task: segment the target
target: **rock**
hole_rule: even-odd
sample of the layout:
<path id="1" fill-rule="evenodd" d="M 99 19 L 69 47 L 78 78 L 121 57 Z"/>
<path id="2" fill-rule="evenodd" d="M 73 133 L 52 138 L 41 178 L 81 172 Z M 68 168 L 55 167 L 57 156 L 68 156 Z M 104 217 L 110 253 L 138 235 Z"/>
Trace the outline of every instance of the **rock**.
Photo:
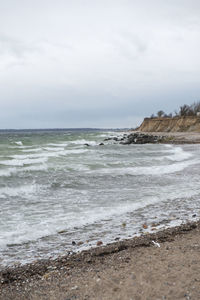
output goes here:
<path id="1" fill-rule="evenodd" d="M 99 146 L 103 146 L 104 144 L 105 143 L 100 143 Z"/>
<path id="2" fill-rule="evenodd" d="M 76 244 L 76 242 L 74 241 L 72 241 L 72 245 L 75 246 Z"/>
<path id="3" fill-rule="evenodd" d="M 194 214 L 193 213 L 192 217 L 196 217 L 198 215 Z"/>
<path id="4" fill-rule="evenodd" d="M 128 145 L 129 144 L 140 144 L 153 143 L 157 143 L 163 140 L 163 137 L 153 136 L 155 135 L 150 135 L 139 133 L 132 133 L 128 135 L 123 137 L 123 142 L 120 142 L 120 144 Z"/>
<path id="5" fill-rule="evenodd" d="M 103 245 L 103 242 L 101 241 L 99 241 L 95 244 L 98 246 L 99 246 Z"/>
<path id="6" fill-rule="evenodd" d="M 62 230 L 58 232 L 59 234 L 66 233 L 68 231 L 64 230 Z"/>
<path id="7" fill-rule="evenodd" d="M 124 221 L 122 224 L 123 229 L 124 228 L 126 227 L 126 223 Z"/>
<path id="8" fill-rule="evenodd" d="M 90 145 L 87 143 L 84 144 L 84 145 L 89 147 Z"/>
<path id="9" fill-rule="evenodd" d="M 147 224 L 144 224 L 142 225 L 143 229 L 147 229 L 148 228 Z"/>

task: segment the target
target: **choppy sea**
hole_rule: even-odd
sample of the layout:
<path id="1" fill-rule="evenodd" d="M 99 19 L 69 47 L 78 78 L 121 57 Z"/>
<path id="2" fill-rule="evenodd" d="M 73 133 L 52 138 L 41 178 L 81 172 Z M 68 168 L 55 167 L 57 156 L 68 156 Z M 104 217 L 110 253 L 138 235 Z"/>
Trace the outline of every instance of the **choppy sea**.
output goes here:
<path id="1" fill-rule="evenodd" d="M 99 239 L 105 244 L 118 239 L 128 238 L 141 233 L 142 224 L 159 223 L 158 229 L 164 226 L 173 226 L 190 219 L 198 218 L 200 214 L 200 145 L 172 145 L 156 144 L 134 145 L 120 145 L 112 140 L 104 142 L 104 146 L 99 145 L 105 138 L 123 135 L 117 132 L 94 130 L 59 130 L 41 131 L 0 131 L 0 267 L 30 262 L 39 259 L 64 255 L 70 251 L 77 251 L 95 246 Z M 72 241 L 76 241 L 76 245 L 72 245 Z"/>

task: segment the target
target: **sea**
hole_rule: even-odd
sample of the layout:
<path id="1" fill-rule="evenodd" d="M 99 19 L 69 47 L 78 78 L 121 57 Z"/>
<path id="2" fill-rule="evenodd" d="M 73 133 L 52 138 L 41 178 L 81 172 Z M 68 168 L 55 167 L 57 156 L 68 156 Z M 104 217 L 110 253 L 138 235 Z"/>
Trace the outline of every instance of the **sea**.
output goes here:
<path id="1" fill-rule="evenodd" d="M 109 138 L 114 137 L 120 138 L 125 132 L 110 130 L 73 129 L 61 130 L 40 130 L 0 131 L 0 269 L 10 266 L 15 266 L 42 259 L 53 258 L 90 248 L 96 246 L 97 241 L 101 241 L 104 245 L 115 241 L 133 237 L 145 232 L 151 232 L 151 223 L 157 223 L 157 230 L 200 218 L 200 145 L 145 144 L 141 145 L 123 145 Z M 143 224 L 147 225 L 148 229 L 143 229 Z"/>

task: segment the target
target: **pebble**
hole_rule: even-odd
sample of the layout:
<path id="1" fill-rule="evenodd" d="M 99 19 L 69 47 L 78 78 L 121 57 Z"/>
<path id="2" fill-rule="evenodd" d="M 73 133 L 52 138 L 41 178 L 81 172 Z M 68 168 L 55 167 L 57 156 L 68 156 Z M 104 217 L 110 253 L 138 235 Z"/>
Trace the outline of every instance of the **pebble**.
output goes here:
<path id="1" fill-rule="evenodd" d="M 146 228 L 147 230 L 148 226 L 147 224 L 143 224 L 142 226 L 145 230 Z"/>
<path id="2" fill-rule="evenodd" d="M 96 244 L 98 246 L 100 246 L 104 243 L 102 241 L 98 241 Z"/>
<path id="3" fill-rule="evenodd" d="M 77 290 L 78 288 L 78 286 L 75 286 L 70 289 L 72 290 Z"/>

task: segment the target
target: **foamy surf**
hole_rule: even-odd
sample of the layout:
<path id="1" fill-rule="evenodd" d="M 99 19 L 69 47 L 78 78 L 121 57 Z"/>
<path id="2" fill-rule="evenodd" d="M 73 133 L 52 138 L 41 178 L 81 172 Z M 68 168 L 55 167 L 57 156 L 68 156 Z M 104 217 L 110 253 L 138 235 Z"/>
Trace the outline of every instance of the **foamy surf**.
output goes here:
<path id="1" fill-rule="evenodd" d="M 154 144 L 125 146 L 120 144 L 116 145 L 109 141 L 104 141 L 105 137 L 116 136 L 120 137 L 121 133 L 95 132 L 75 132 L 61 132 L 23 133 L 10 135 L 9 140 L 5 134 L 1 136 L 2 143 L 0 149 L 0 200 L 1 204 L 0 217 L 0 265 L 7 265 L 17 262 L 28 262 L 34 260 L 36 256 L 45 257 L 58 255 L 64 251 L 75 251 L 71 244 L 72 239 L 78 241 L 90 240 L 90 245 L 95 245 L 97 238 L 101 238 L 104 243 L 110 242 L 117 236 L 124 238 L 139 233 L 144 220 L 150 220 L 157 216 L 157 221 L 176 216 L 183 219 L 192 214 L 197 208 L 200 195 L 199 183 L 200 179 L 199 168 L 200 163 L 198 146 L 192 145 L 162 145 Z M 121 224 L 126 222 L 126 227 L 122 228 Z M 106 146 L 98 146 L 102 141 Z"/>

